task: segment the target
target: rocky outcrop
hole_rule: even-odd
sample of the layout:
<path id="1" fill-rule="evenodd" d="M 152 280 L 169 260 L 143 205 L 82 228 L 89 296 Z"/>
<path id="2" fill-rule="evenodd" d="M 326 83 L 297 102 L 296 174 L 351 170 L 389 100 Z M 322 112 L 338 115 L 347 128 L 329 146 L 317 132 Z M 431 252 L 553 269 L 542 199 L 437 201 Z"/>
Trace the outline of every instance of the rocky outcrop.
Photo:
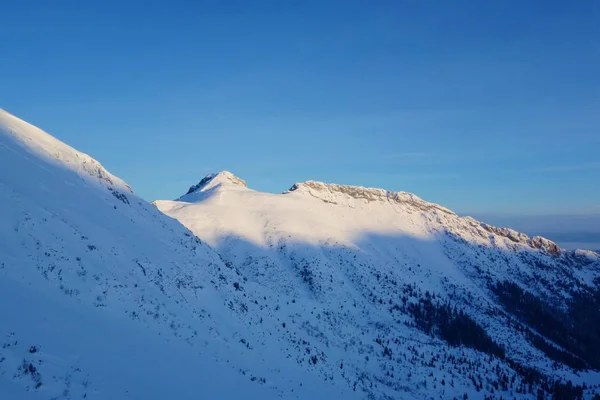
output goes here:
<path id="1" fill-rule="evenodd" d="M 222 171 L 218 173 L 213 173 L 209 174 L 203 178 L 200 182 L 195 185 L 191 186 L 186 194 L 187 195 L 195 192 L 204 190 L 210 186 L 215 186 L 219 184 L 231 184 L 240 186 L 247 187 L 246 182 L 240 178 L 227 171 Z"/>
<path id="2" fill-rule="evenodd" d="M 419 210 L 424 211 L 436 210 L 451 215 L 457 215 L 448 209 L 436 204 L 425 201 L 412 193 L 404 192 L 394 192 L 382 189 L 346 185 L 330 184 L 314 181 L 309 181 L 295 184 L 285 193 L 299 191 L 303 191 L 326 202 L 336 204 L 335 197 L 340 195 L 344 195 L 356 199 L 361 199 L 367 202 L 393 202 L 408 205 Z"/>
<path id="3" fill-rule="evenodd" d="M 531 238 L 527 235 L 508 228 L 499 228 L 483 223 L 481 223 L 482 228 L 491 233 L 507 238 L 516 243 L 524 244 L 534 249 L 540 249 L 553 256 L 561 256 L 561 249 L 557 244 L 545 238 L 538 236 Z"/>

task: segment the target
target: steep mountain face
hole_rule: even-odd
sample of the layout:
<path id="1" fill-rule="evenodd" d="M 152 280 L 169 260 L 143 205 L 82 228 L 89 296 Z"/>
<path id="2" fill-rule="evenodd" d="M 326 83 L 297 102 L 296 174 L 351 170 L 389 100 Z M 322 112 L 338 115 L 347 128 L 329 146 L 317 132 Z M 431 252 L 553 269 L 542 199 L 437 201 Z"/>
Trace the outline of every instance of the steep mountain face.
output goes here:
<path id="1" fill-rule="evenodd" d="M 351 398 L 356 393 L 334 382 L 326 382 L 305 368 L 281 358 L 285 343 L 273 341 L 261 346 L 264 337 L 234 308 L 247 302 L 246 293 L 235 288 L 232 283 L 242 280 L 234 270 L 225 266 L 220 256 L 181 225 L 135 195 L 127 184 L 104 169 L 97 161 L 0 109 L 0 286 L 0 399 L 138 399 L 161 398 L 191 399 L 204 398 L 314 398 L 322 395 L 334 398 Z"/>
<path id="2" fill-rule="evenodd" d="M 217 251 L 227 268 L 236 273 L 235 290 L 245 294 L 241 303 L 231 303 L 241 322 L 264 338 L 256 346 L 282 343 L 282 356 L 326 380 L 347 387 L 367 398 L 478 398 L 563 398 L 594 397 L 600 382 L 600 255 L 587 250 L 566 251 L 547 239 L 527 236 L 506 228 L 497 228 L 468 217 L 460 217 L 446 208 L 425 201 L 410 193 L 321 183 L 312 181 L 296 184 L 282 194 L 259 193 L 248 188 L 244 181 L 227 172 L 207 176 L 177 201 L 154 201 L 159 210 L 178 220 Z"/>

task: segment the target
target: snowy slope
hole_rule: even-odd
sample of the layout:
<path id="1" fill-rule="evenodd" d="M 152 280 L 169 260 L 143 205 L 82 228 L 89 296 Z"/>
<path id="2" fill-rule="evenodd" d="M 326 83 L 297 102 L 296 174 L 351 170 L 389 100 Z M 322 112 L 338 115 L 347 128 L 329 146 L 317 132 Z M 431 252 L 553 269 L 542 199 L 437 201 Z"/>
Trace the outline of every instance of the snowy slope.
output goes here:
<path id="1" fill-rule="evenodd" d="M 296 184 L 283 194 L 260 193 L 248 188 L 243 180 L 225 171 L 207 176 L 176 201 L 157 201 L 153 203 L 164 213 L 178 220 L 219 253 L 225 263 L 240 276 L 241 288 L 250 304 L 251 312 L 239 314 L 249 327 L 255 326 L 258 314 L 261 322 L 277 320 L 282 326 L 265 325 L 259 331 L 268 339 L 286 343 L 285 356 L 333 381 L 345 383 L 352 388 L 374 398 L 447 398 L 469 396 L 535 397 L 542 384 L 528 382 L 529 367 L 539 371 L 550 380 L 595 386 L 600 382 L 600 376 L 591 365 L 573 369 L 581 360 L 570 361 L 570 366 L 556 361 L 573 355 L 552 337 L 536 331 L 536 322 L 508 309 L 510 302 L 502 304 L 493 288 L 500 283 L 511 283 L 527 290 L 533 297 L 560 310 L 569 310 L 571 298 L 597 290 L 600 273 L 600 257 L 593 252 L 564 250 L 542 237 L 531 238 L 509 229 L 490 226 L 468 217 L 460 217 L 448 209 L 425 201 L 410 193 L 310 182 Z M 434 303 L 449 304 L 469 316 L 502 350 L 456 346 L 438 335 L 441 326 L 425 332 L 416 319 L 413 304 L 426 304 L 432 297 Z M 591 388 L 584 393 L 589 397 L 597 389 Z"/>
<path id="2" fill-rule="evenodd" d="M 227 172 L 207 176 L 177 201 L 156 201 L 156 206 L 191 229 L 194 234 L 135 195 L 126 183 L 109 173 L 98 162 L 4 111 L 0 111 L 0 332 L 0 399 L 137 398 L 344 398 L 403 399 L 511 397 L 531 398 L 552 393 L 567 399 L 554 382 L 585 383 L 584 397 L 591 397 L 599 382 L 594 341 L 566 329 L 566 341 L 532 319 L 524 300 L 515 311 L 509 297 L 501 297 L 495 284 L 515 283 L 544 304 L 534 311 L 573 314 L 572 326 L 583 329 L 600 321 L 594 297 L 600 269 L 597 253 L 583 251 L 567 252 L 543 238 L 534 238 L 458 216 L 443 207 L 423 201 L 412 194 L 311 182 L 300 183 L 279 196 L 250 190 L 243 180 Z"/>
<path id="3" fill-rule="evenodd" d="M 276 342 L 262 348 L 257 345 L 261 338 L 232 307 L 246 296 L 232 286 L 232 282 L 238 279 L 234 271 L 226 267 L 218 255 L 181 225 L 135 195 L 126 183 L 106 171 L 97 161 L 0 109 L 0 399 L 46 399 L 255 398 L 314 398 L 317 394 L 337 398 L 352 398 L 353 392 L 346 387 L 323 381 L 321 377 L 281 357 L 282 345 Z"/>

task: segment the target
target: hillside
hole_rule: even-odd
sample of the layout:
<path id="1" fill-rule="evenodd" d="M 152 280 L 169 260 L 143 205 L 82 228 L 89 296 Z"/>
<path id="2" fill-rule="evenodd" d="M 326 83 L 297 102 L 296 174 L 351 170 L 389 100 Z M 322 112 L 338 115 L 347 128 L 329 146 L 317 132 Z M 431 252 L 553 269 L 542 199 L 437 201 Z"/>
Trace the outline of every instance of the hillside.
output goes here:
<path id="1" fill-rule="evenodd" d="M 543 237 L 529 237 L 510 229 L 494 227 L 425 201 L 409 193 L 322 183 L 312 181 L 296 184 L 282 194 L 261 193 L 248 188 L 245 182 L 227 171 L 205 177 L 178 200 L 153 202 L 160 210 L 179 221 L 218 252 L 227 266 L 240 275 L 236 288 L 246 295 L 246 302 L 232 306 L 241 309 L 240 316 L 249 327 L 260 325 L 257 330 L 266 340 L 286 343 L 285 356 L 333 381 L 341 381 L 373 398 L 449 398 L 461 396 L 519 398 L 557 395 L 561 398 L 591 397 L 599 384 L 600 256 L 588 250 L 567 251 Z"/>
<path id="2" fill-rule="evenodd" d="M 351 390 L 323 380 L 295 364 L 280 359 L 281 346 L 274 342 L 264 351 L 254 349 L 261 337 L 242 320 L 229 304 L 242 302 L 243 295 L 230 284 L 239 277 L 225 266 L 217 254 L 177 222 L 167 217 L 137 196 L 127 184 L 107 171 L 93 158 L 77 151 L 41 130 L 0 109 L 0 274 L 0 399 L 113 399 L 282 398 L 308 398 L 323 395 L 333 398 L 352 398 Z"/>

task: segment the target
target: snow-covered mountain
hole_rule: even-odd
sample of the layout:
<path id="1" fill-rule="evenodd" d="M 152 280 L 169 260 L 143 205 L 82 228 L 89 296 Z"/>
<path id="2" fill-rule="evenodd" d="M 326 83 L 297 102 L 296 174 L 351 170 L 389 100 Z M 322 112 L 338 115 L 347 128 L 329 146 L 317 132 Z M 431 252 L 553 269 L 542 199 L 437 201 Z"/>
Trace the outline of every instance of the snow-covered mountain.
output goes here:
<path id="1" fill-rule="evenodd" d="M 0 399 L 171 399 L 226 398 L 314 398 L 323 394 L 332 398 L 351 398 L 356 394 L 345 386 L 323 380 L 303 367 L 282 358 L 283 344 L 274 342 L 264 347 L 258 344 L 264 338 L 232 307 L 247 301 L 243 292 L 235 290 L 232 283 L 240 279 L 235 271 L 225 266 L 218 255 L 181 225 L 135 195 L 127 184 L 109 173 L 95 160 L 8 113 L 0 111 Z"/>
<path id="2" fill-rule="evenodd" d="M 232 304 L 248 327 L 264 337 L 264 345 L 274 341 L 285 343 L 283 356 L 320 375 L 323 379 L 344 384 L 370 398 L 423 398 L 482 397 L 526 398 L 554 394 L 560 398 L 592 396 L 600 382 L 600 289 L 600 256 L 588 250 L 566 251 L 547 239 L 527 236 L 507 228 L 498 228 L 456 214 L 446 208 L 425 201 L 409 193 L 313 182 L 298 183 L 282 194 L 262 193 L 249 189 L 243 180 L 226 171 L 207 176 L 176 201 L 154 201 L 159 210 L 179 221 L 219 253 L 226 266 L 239 275 L 235 288 L 246 295 L 242 304 Z"/>
<path id="3" fill-rule="evenodd" d="M 125 182 L 107 172 L 98 162 L 4 111 L 0 113 L 0 399 L 148 399 L 247 398 L 348 399 L 517 398 L 593 396 L 600 382 L 599 256 L 592 252 L 562 250 L 552 242 L 483 224 L 407 193 L 310 182 L 297 184 L 283 194 L 260 193 L 249 189 L 243 180 L 227 172 L 207 176 L 176 201 L 156 201 L 156 208 L 139 198 Z"/>

